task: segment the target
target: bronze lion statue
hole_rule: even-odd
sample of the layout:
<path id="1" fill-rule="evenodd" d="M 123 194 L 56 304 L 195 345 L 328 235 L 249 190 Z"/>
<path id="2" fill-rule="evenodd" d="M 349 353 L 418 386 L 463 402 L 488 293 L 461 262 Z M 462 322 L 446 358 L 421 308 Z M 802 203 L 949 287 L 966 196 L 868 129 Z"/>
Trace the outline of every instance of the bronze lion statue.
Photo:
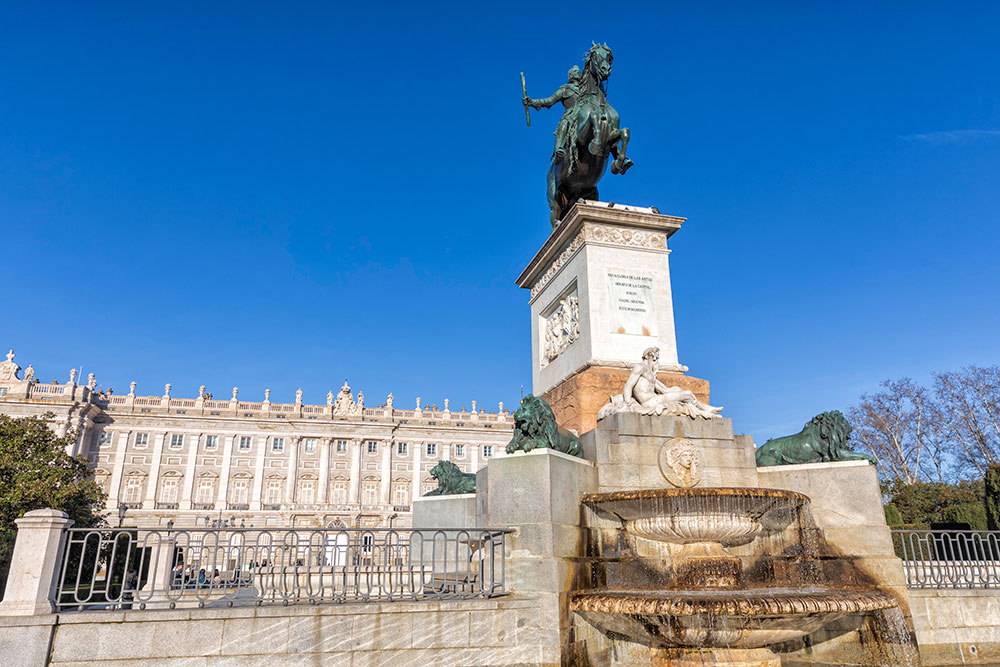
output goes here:
<path id="1" fill-rule="evenodd" d="M 574 456 L 583 457 L 583 451 L 577 436 L 558 427 L 553 411 L 544 399 L 527 394 L 514 414 L 514 434 L 506 449 L 507 454 L 519 451 L 529 452 L 539 448 L 550 448 Z"/>
<path id="2" fill-rule="evenodd" d="M 869 455 L 853 451 L 847 444 L 853 429 L 841 412 L 836 410 L 822 413 L 811 419 L 799 433 L 769 440 L 755 451 L 756 464 L 760 467 L 768 466 L 854 460 L 866 460 L 875 465 L 876 460 Z"/>
<path id="3" fill-rule="evenodd" d="M 462 472 L 458 466 L 450 461 L 444 460 L 434 466 L 429 472 L 438 482 L 439 487 L 423 495 L 428 496 L 466 494 L 475 492 L 476 474 Z"/>

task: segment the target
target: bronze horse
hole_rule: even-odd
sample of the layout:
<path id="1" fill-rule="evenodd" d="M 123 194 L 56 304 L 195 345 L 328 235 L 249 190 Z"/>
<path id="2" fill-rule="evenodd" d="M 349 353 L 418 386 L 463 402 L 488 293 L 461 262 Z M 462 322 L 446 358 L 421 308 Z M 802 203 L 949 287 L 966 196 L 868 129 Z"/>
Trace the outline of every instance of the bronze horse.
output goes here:
<path id="1" fill-rule="evenodd" d="M 550 208 L 550 223 L 555 227 L 573 203 L 580 199 L 598 200 L 597 184 L 606 169 L 609 153 L 614 159 L 611 164 L 611 174 L 623 174 L 634 164 L 626 155 L 630 133 L 628 129 L 619 127 L 620 121 L 617 111 L 609 104 L 606 96 L 607 80 L 611 72 L 613 56 L 607 44 L 593 44 L 587 54 L 578 99 L 569 111 L 570 127 L 568 135 L 569 149 L 565 157 L 554 156 L 547 175 L 547 196 Z"/>

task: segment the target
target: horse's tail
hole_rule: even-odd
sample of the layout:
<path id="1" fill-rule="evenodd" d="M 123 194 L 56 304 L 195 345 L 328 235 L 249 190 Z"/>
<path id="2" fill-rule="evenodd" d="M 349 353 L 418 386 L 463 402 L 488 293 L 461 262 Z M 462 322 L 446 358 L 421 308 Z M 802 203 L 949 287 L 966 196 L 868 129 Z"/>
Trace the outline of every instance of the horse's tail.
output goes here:
<path id="1" fill-rule="evenodd" d="M 578 155 L 577 142 L 578 136 L 577 132 L 578 128 L 578 123 L 577 114 L 573 113 L 569 120 L 569 125 L 567 129 L 567 142 L 569 145 L 567 153 L 567 159 L 569 160 L 568 169 L 568 173 L 572 174 L 576 171 Z"/>

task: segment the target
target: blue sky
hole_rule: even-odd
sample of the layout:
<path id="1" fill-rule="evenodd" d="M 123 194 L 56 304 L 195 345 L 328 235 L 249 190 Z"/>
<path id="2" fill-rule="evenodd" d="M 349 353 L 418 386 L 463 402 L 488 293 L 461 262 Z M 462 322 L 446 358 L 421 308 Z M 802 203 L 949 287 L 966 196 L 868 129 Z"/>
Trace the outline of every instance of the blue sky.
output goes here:
<path id="1" fill-rule="evenodd" d="M 400 407 L 421 396 L 425 404 L 512 406 L 531 383 L 527 295 L 512 282 L 549 233 L 543 180 L 558 112 L 539 112 L 528 129 L 520 102 L 520 71 L 534 96 L 550 95 L 594 39 L 608 42 L 616 56 L 608 95 L 634 136 L 629 151 L 637 165 L 624 177 L 606 175 L 601 199 L 657 207 L 689 220 L 670 243 L 680 361 L 712 384 L 712 400 L 758 441 L 796 429 L 818 411 L 846 407 L 885 378 L 999 361 L 1000 205 L 999 5 L 992 3 L 703 3 L 614 5 L 582 3 L 492 6 L 361 3 L 138 3 L 0 5 L 0 277 L 4 298 L 0 343 L 47 382 L 80 365 L 120 393 L 135 379 L 140 393 L 194 395 L 201 384 L 220 397 L 237 384 L 244 399 L 290 401 L 300 386 L 307 402 L 320 402 L 346 379 L 374 405 L 392 390 Z"/>

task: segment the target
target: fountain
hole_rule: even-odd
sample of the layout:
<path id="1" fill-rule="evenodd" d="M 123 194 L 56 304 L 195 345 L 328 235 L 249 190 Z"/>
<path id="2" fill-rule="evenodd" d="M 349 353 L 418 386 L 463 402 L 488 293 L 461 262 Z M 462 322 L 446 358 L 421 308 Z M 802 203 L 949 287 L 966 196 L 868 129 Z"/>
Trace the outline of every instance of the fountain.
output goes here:
<path id="1" fill-rule="evenodd" d="M 592 589 L 575 591 L 570 597 L 569 608 L 608 637 L 669 651 L 666 664 L 780 665 L 780 658 L 767 647 L 796 641 L 845 616 L 895 608 L 898 604 L 890 595 L 871 589 L 832 587 L 823 582 L 806 539 L 809 532 L 801 518 L 810 498 L 794 491 L 758 488 L 699 487 L 638 490 L 583 494 L 583 503 L 591 512 Z"/>

